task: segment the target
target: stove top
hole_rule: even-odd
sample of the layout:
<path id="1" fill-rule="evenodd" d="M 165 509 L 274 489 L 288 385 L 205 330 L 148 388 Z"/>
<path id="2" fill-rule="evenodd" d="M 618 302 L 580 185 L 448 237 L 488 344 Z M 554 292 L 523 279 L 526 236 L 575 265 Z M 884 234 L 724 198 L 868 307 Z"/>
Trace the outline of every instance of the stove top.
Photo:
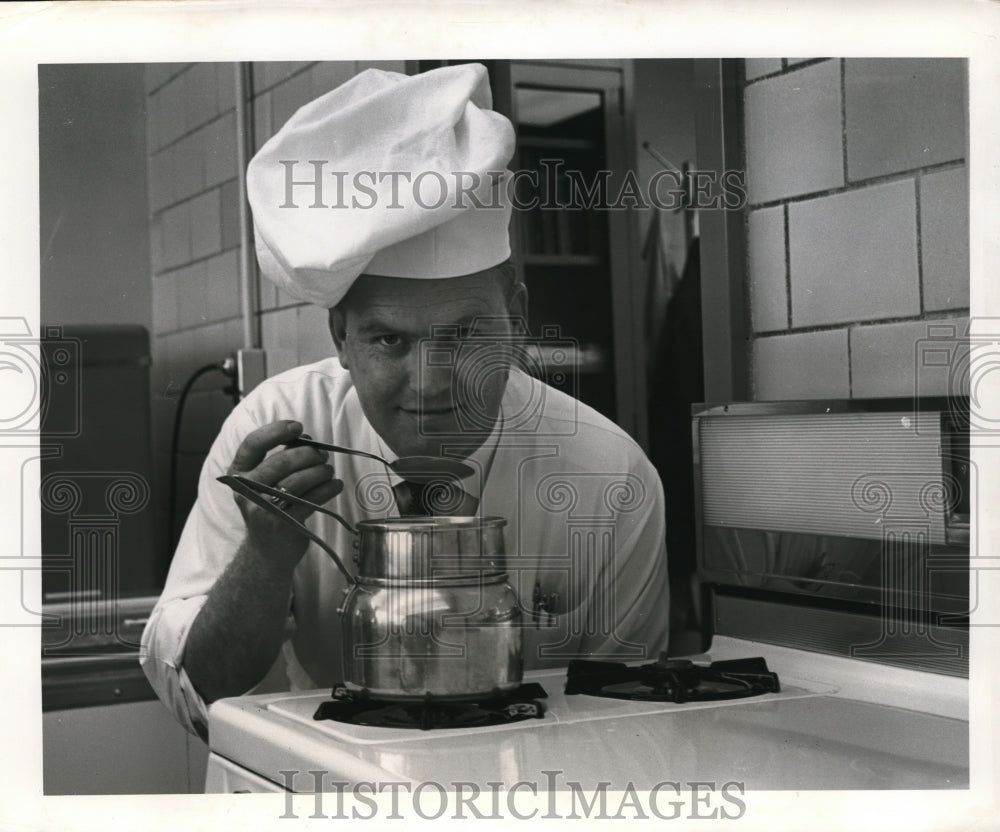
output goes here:
<path id="1" fill-rule="evenodd" d="M 472 725 L 430 731 L 351 724 L 313 717 L 325 702 L 331 704 L 331 689 L 253 695 L 215 702 L 209 710 L 211 754 L 276 784 L 284 783 L 281 772 L 322 770 L 345 781 L 517 782 L 543 771 L 563 771 L 563 779 L 592 785 L 605 780 L 649 790 L 669 773 L 673 779 L 745 782 L 748 789 L 962 788 L 968 781 L 967 683 L 947 677 L 717 637 L 711 656 L 697 657 L 699 668 L 747 656 L 761 656 L 781 674 L 780 690 L 749 698 L 676 702 L 579 695 L 564 691 L 568 668 L 528 671 L 524 680 L 544 686 L 544 717 L 490 725 Z M 302 786 L 311 790 L 311 778 L 305 777 Z"/>
<path id="2" fill-rule="evenodd" d="M 342 685 L 333 686 L 332 700 L 322 702 L 313 717 L 314 720 L 331 720 L 348 724 L 390 728 L 418 729 L 422 730 L 467 728 L 500 725 L 528 719 L 542 719 L 545 713 L 545 704 L 539 700 L 547 697 L 544 687 L 536 683 L 526 683 L 510 693 L 475 702 L 441 701 L 429 695 L 421 702 L 386 702 L 352 692 Z"/>
<path id="3" fill-rule="evenodd" d="M 828 695 L 836 691 L 836 686 L 793 678 L 784 679 L 780 691 L 761 698 L 741 700 L 689 700 L 682 703 L 569 694 L 564 690 L 567 677 L 567 668 L 527 672 L 524 683 L 540 685 L 548 696 L 540 699 L 544 707 L 544 718 L 527 718 L 487 724 L 468 724 L 444 730 L 415 730 L 393 726 L 329 719 L 329 710 L 342 704 L 331 698 L 331 689 L 305 692 L 264 694 L 222 701 L 222 705 L 214 706 L 218 728 L 213 736 L 213 744 L 227 743 L 231 728 L 238 728 L 232 739 L 239 741 L 239 731 L 261 718 L 274 725 L 285 725 L 297 732 L 306 728 L 318 742 L 332 743 L 332 747 L 399 747 L 430 743 L 485 742 L 489 748 L 509 735 L 539 731 L 559 733 L 583 724 L 648 716 L 655 720 L 664 715 L 734 707 L 774 699 L 785 701 Z"/>
<path id="4" fill-rule="evenodd" d="M 701 666 L 688 660 L 670 660 L 662 656 L 657 662 L 639 666 L 629 666 L 621 663 L 574 659 L 568 666 L 565 693 L 569 695 L 581 694 L 619 699 L 678 703 L 736 699 L 779 692 L 781 688 L 777 674 L 770 671 L 761 657 L 720 661 Z"/>

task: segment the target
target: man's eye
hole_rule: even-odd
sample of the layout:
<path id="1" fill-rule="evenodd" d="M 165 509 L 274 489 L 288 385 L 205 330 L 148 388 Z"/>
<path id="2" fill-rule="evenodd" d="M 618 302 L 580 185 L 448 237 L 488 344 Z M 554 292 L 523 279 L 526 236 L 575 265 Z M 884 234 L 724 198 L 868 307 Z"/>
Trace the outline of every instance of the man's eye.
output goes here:
<path id="1" fill-rule="evenodd" d="M 400 336 L 395 334 L 388 333 L 377 336 L 375 340 L 379 346 L 389 348 L 396 348 L 402 344 L 402 340 Z"/>

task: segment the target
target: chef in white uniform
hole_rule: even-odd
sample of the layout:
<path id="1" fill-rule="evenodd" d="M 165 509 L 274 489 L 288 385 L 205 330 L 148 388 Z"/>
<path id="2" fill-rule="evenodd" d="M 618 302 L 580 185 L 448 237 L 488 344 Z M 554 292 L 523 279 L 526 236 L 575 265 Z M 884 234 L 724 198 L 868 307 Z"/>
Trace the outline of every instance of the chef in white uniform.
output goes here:
<path id="1" fill-rule="evenodd" d="M 493 111 L 485 68 L 469 63 L 411 76 L 371 69 L 300 109 L 251 161 L 247 179 L 261 271 L 288 294 L 329 309 L 333 357 L 268 378 L 240 403 L 226 421 L 203 466 L 196 503 L 184 528 L 163 593 L 144 632 L 141 664 L 158 695 L 187 729 L 205 735 L 209 702 L 275 685 L 293 690 L 329 687 L 342 677 L 339 615 L 346 582 L 328 555 L 287 524 L 232 492 L 216 478 L 233 472 L 320 503 L 328 503 L 351 523 L 412 510 L 406 484 L 381 462 L 286 445 L 303 431 L 317 440 L 367 450 L 391 460 L 414 455 L 462 457 L 476 472 L 439 504 L 420 508 L 437 513 L 505 517 L 510 577 L 525 609 L 524 667 L 560 666 L 574 657 L 632 660 L 654 658 L 667 647 L 669 604 L 662 488 L 655 470 L 633 439 L 605 417 L 521 369 L 540 366 L 541 346 L 524 335 L 526 292 L 509 260 L 510 201 L 505 192 L 515 137 L 508 119 Z M 296 506 L 289 509 L 350 562 L 354 538 L 333 519 Z"/>

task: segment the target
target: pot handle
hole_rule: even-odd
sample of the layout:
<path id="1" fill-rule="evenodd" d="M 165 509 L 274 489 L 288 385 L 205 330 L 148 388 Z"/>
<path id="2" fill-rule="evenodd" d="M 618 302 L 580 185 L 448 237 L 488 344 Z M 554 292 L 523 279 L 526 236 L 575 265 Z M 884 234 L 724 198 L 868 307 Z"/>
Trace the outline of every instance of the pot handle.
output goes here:
<path id="1" fill-rule="evenodd" d="M 339 514 L 327 508 L 285 490 L 264 484 L 239 475 L 228 475 L 217 479 L 229 484 L 228 479 L 235 480 L 256 491 L 270 497 L 274 500 L 282 500 L 298 504 L 327 515 L 338 521 L 352 535 L 357 535 L 357 530 Z"/>
<path id="2" fill-rule="evenodd" d="M 330 514 L 334 514 L 306 500 L 237 475 L 224 475 L 216 479 L 256 505 L 289 522 L 302 533 L 328 553 L 349 583 L 356 584 L 358 579 L 350 574 L 333 548 L 301 522 L 290 515 L 278 505 L 260 492 L 265 490 L 274 492 L 274 496 L 307 505 Z M 338 515 L 332 515 L 354 533 L 354 529 Z"/>

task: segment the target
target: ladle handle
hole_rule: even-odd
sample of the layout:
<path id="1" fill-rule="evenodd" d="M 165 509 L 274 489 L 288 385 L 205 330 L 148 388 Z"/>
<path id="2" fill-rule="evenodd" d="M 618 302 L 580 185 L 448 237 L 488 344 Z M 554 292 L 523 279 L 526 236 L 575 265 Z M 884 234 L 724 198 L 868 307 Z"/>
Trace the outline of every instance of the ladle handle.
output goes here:
<path id="1" fill-rule="evenodd" d="M 350 574 L 337 554 L 324 540 L 309 529 L 306 525 L 290 515 L 278 505 L 266 497 L 256 489 L 259 484 L 242 477 L 231 475 L 225 475 L 217 478 L 219 482 L 223 483 L 256 505 L 289 522 L 307 537 L 329 554 L 349 583 L 353 584 L 357 582 L 356 578 Z M 294 501 L 302 499 L 277 489 L 273 489 L 280 498 Z"/>
<path id="2" fill-rule="evenodd" d="M 308 437 L 300 436 L 286 443 L 287 447 L 308 446 L 329 451 L 353 455 L 371 459 L 380 462 L 384 464 L 388 464 L 386 460 L 378 455 L 352 448 L 321 442 Z"/>

